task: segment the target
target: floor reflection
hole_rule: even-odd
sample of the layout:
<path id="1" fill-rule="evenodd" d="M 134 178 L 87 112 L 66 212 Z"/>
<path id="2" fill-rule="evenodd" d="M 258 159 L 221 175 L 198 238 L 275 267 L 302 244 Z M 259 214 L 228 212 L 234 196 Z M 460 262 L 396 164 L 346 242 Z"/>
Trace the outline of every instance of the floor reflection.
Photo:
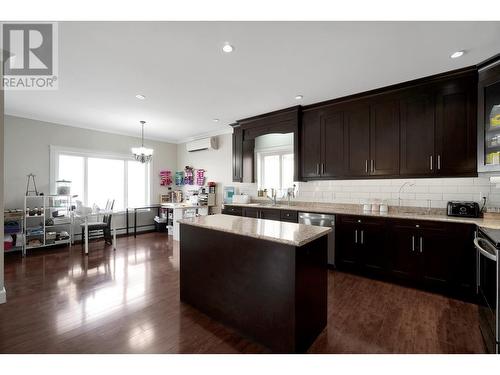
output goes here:
<path id="1" fill-rule="evenodd" d="M 33 251 L 26 259 L 11 253 L 5 259 L 5 280 L 9 302 L 0 306 L 0 353 L 260 353 L 266 350 L 179 300 L 179 243 L 158 232 L 120 238 L 116 252 L 99 242 L 91 242 L 89 256 L 83 256 L 81 246 Z M 477 306 L 415 290 L 345 274 L 333 272 L 329 274 L 329 310 L 328 327 L 313 344 L 311 351 L 319 353 L 361 352 L 451 352 L 470 353 L 483 351 L 482 341 L 476 320 Z M 424 327 L 439 327 L 437 333 Z"/>
<path id="2" fill-rule="evenodd" d="M 146 261 L 150 254 L 148 248 L 140 248 L 120 256 L 115 252 L 108 249 L 82 258 L 80 264 L 74 263 L 68 271 L 68 275 L 58 280 L 59 291 L 60 297 L 66 299 L 64 307 L 57 311 L 56 318 L 57 333 L 62 334 L 80 325 L 104 318 L 120 309 L 128 309 L 134 304 L 140 304 L 146 297 L 148 274 L 148 266 Z"/>

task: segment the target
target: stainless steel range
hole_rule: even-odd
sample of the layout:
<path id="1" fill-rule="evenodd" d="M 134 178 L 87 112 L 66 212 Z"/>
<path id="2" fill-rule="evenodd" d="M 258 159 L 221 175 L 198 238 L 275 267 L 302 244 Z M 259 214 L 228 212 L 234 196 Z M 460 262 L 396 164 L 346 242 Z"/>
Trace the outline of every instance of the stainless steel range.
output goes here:
<path id="1" fill-rule="evenodd" d="M 500 230 L 496 230 L 483 228 L 479 228 L 476 237 L 474 241 L 477 252 L 477 261 L 476 259 L 477 271 L 476 275 L 477 281 L 477 291 L 479 299 L 479 316 L 481 332 L 487 348 L 488 352 L 499 354 L 500 344 L 500 326 L 499 315 L 500 287 L 500 263 L 499 259 L 500 239 Z"/>

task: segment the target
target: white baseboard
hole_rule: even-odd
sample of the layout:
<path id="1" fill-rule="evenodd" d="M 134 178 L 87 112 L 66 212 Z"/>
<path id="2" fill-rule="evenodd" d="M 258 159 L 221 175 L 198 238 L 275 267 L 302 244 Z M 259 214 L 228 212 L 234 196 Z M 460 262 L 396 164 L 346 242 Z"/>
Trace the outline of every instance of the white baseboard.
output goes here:
<path id="1" fill-rule="evenodd" d="M 5 303 L 6 301 L 6 292 L 5 288 L 2 288 L 2 290 L 0 290 L 0 304 Z"/>

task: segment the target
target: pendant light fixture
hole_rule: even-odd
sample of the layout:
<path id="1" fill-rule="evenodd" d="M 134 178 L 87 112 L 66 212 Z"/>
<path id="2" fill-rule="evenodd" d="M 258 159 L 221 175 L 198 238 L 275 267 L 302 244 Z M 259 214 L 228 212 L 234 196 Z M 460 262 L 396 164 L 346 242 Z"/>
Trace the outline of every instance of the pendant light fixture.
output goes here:
<path id="1" fill-rule="evenodd" d="M 133 147 L 132 150 L 133 155 L 134 153 L 135 160 L 140 161 L 138 162 L 145 163 L 150 162 L 152 159 L 153 153 L 153 149 L 147 148 L 144 147 L 144 126 L 146 122 L 144 121 L 140 121 L 142 129 L 141 136 L 141 147 Z"/>

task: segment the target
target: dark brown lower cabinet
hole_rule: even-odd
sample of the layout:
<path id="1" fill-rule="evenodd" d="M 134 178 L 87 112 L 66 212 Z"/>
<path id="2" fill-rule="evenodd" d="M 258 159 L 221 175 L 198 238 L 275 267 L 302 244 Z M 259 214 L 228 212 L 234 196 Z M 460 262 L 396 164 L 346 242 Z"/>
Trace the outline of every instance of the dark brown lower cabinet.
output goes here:
<path id="1" fill-rule="evenodd" d="M 223 214 L 238 216 L 242 216 L 243 212 L 243 208 L 238 206 L 229 206 L 225 205 L 222 211 L 222 215 Z"/>
<path id="2" fill-rule="evenodd" d="M 248 207 L 250 208 L 245 207 L 243 210 L 242 216 L 249 217 L 271 220 L 281 221 L 280 209 L 267 209 L 252 207 Z"/>
<path id="3" fill-rule="evenodd" d="M 379 275 L 391 280 L 436 291 L 461 298 L 470 299 L 474 296 L 475 263 L 473 241 L 474 225 L 441 222 L 366 218 L 354 216 L 339 215 L 337 219 L 336 232 L 336 265 L 340 270 L 355 271 L 370 275 Z"/>
<path id="4" fill-rule="evenodd" d="M 395 277 L 413 281 L 422 281 L 431 286 L 442 287 L 451 281 L 450 276 L 450 261 L 453 256 L 450 247 L 447 246 L 448 238 L 451 237 L 450 228 L 445 224 L 431 222 L 423 224 L 410 222 L 406 223 L 397 222 L 392 225 L 391 232 L 392 236 L 395 240 L 394 244 L 391 248 L 392 254 L 392 272 Z"/>
<path id="5" fill-rule="evenodd" d="M 337 221 L 336 228 L 337 247 L 336 248 L 336 263 L 339 268 L 357 270 L 364 270 L 370 272 L 381 273 L 386 267 L 386 260 L 384 244 L 385 230 L 384 232 L 385 222 L 380 220 L 365 217 L 345 216 L 340 216 Z"/>

